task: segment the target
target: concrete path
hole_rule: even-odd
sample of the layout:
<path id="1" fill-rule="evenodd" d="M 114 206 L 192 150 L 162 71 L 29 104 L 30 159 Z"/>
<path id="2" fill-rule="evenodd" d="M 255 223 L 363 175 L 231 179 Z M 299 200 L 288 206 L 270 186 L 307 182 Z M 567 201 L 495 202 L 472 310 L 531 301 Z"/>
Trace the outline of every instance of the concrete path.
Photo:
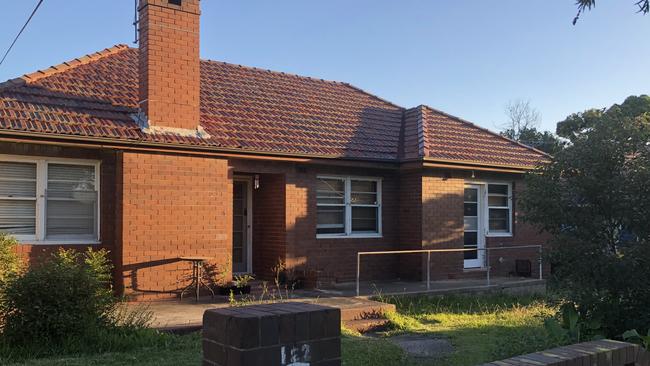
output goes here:
<path id="1" fill-rule="evenodd" d="M 189 331 L 201 329 L 203 314 L 206 310 L 216 308 L 226 307 L 231 306 L 227 303 L 223 302 L 212 302 L 210 301 L 197 303 L 193 301 L 183 300 L 183 302 L 172 300 L 165 300 L 146 303 L 134 303 L 128 305 L 132 307 L 146 305 L 153 314 L 153 321 L 151 325 L 152 328 L 171 331 Z M 321 305 L 341 308 L 341 317 L 343 321 L 355 319 L 361 314 L 375 312 L 382 312 L 395 309 L 394 305 L 378 302 L 363 298 L 345 297 L 329 297 L 325 298 L 293 298 L 286 301 L 315 303 Z"/>
<path id="2" fill-rule="evenodd" d="M 405 353 L 414 358 L 419 359 L 425 359 L 442 358 L 452 353 L 454 349 L 450 341 L 443 338 L 435 338 L 427 335 L 411 334 L 405 334 L 387 338 L 391 342 L 403 349 Z"/>

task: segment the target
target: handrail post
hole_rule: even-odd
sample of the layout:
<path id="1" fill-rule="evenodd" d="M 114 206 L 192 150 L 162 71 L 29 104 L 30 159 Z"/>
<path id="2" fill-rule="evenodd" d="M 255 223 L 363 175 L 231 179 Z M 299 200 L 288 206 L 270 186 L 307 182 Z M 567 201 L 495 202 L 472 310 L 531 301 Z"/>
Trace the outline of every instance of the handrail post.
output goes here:
<path id="1" fill-rule="evenodd" d="M 357 297 L 360 296 L 360 261 L 361 255 L 358 251 L 357 256 L 357 264 L 356 283 L 356 295 Z"/>
<path id="2" fill-rule="evenodd" d="M 427 254 L 427 290 L 430 290 L 430 267 L 431 251 L 428 251 Z"/>
<path id="3" fill-rule="evenodd" d="M 543 262 L 542 258 L 543 254 L 543 248 L 541 245 L 539 248 L 539 279 L 542 280 L 543 278 Z"/>
<path id="4" fill-rule="evenodd" d="M 491 269 L 489 253 L 489 248 L 486 247 L 485 249 L 486 257 L 487 275 L 487 286 L 489 287 L 491 284 Z"/>

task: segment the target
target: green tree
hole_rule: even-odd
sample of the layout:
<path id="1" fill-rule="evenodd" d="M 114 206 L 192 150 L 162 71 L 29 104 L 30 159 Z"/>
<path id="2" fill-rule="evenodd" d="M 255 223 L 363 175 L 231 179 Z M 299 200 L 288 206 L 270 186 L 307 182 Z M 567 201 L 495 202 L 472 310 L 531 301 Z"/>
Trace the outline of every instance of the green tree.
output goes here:
<path id="1" fill-rule="evenodd" d="M 596 4 L 596 0 L 577 0 L 578 12 L 573 21 L 574 26 L 579 19 L 579 18 L 583 11 L 587 10 L 591 10 Z M 639 12 L 646 14 L 650 11 L 650 0 L 636 0 L 634 4 L 639 8 Z"/>
<path id="2" fill-rule="evenodd" d="M 588 321 L 600 321 L 607 336 L 616 337 L 626 330 L 635 328 L 644 331 L 650 329 L 650 314 L 647 310 L 650 296 L 650 190 L 650 115 L 647 96 L 629 97 L 622 105 L 615 105 L 606 110 L 592 110 L 570 116 L 558 125 L 558 134 L 572 141 L 555 155 L 553 161 L 527 176 L 527 189 L 519 199 L 526 219 L 552 235 L 549 259 L 553 266 L 552 286 L 577 306 L 579 313 Z"/>
<path id="3" fill-rule="evenodd" d="M 608 120 L 612 118 L 626 118 L 624 117 L 634 118 L 642 116 L 650 112 L 650 96 L 645 95 L 639 96 L 630 96 L 621 104 L 615 104 L 608 109 L 590 109 L 583 112 L 572 114 L 562 121 L 557 124 L 557 135 L 567 139 L 572 142 L 588 136 L 587 132 L 604 120 Z"/>
<path id="4" fill-rule="evenodd" d="M 547 153 L 553 155 L 563 148 L 564 144 L 559 138 L 549 131 L 540 131 L 533 127 L 534 128 L 527 128 L 520 130 L 519 134 L 515 135 L 513 130 L 509 129 L 501 132 L 502 135 Z"/>

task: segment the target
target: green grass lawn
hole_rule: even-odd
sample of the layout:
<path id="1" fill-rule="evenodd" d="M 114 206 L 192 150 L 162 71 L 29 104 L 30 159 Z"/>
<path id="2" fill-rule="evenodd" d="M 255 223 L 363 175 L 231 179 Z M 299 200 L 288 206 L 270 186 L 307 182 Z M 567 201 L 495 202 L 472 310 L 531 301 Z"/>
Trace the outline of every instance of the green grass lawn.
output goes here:
<path id="1" fill-rule="evenodd" d="M 469 366 L 545 349 L 558 345 L 558 341 L 550 339 L 543 326 L 543 321 L 554 314 L 556 309 L 545 304 L 543 299 L 534 297 L 494 296 L 467 296 L 399 298 L 395 297 L 380 299 L 397 305 L 397 313 L 390 315 L 392 329 L 375 337 L 366 337 L 344 330 L 342 342 L 343 362 L 344 366 L 399 365 L 428 365 Z M 91 355 L 65 356 L 36 359 L 14 364 L 31 366 L 58 365 L 74 366 L 89 365 L 112 366 L 116 365 L 171 366 L 200 365 L 201 356 L 200 335 L 195 334 L 186 336 L 165 336 L 164 342 L 157 342 L 154 346 L 119 352 Z M 449 339 L 455 348 L 455 352 L 445 359 L 422 361 L 411 360 L 397 347 L 384 338 L 399 333 L 421 333 Z"/>
<path id="2" fill-rule="evenodd" d="M 545 319 L 554 315 L 557 309 L 546 304 L 542 298 L 529 296 L 521 297 L 499 295 L 483 296 L 416 297 L 412 298 L 394 297 L 380 299 L 397 305 L 397 313 L 389 316 L 393 328 L 381 335 L 385 337 L 402 333 L 419 333 L 437 337 L 447 338 L 454 346 L 456 352 L 445 358 L 425 361 L 409 359 L 394 345 L 382 338 L 377 339 L 352 335 L 348 335 L 343 342 L 344 364 L 350 366 L 381 365 L 427 365 L 470 366 L 546 349 L 559 345 L 559 341 L 549 336 L 543 325 Z"/>

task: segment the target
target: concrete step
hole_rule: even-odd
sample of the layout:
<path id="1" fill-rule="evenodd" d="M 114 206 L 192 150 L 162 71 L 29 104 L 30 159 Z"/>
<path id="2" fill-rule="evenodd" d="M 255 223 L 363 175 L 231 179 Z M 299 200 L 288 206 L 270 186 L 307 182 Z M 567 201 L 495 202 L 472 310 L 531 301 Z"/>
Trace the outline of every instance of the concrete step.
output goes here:
<path id="1" fill-rule="evenodd" d="M 386 329 L 389 325 L 389 321 L 385 318 L 381 319 L 364 319 L 352 320 L 344 321 L 343 323 L 346 328 L 356 331 L 360 333 L 365 333 L 381 331 Z"/>
<path id="2" fill-rule="evenodd" d="M 370 319 L 383 319 L 386 312 L 395 311 L 396 309 L 395 305 L 377 302 L 373 302 L 365 304 L 361 304 L 353 306 L 341 307 L 341 318 L 343 322 L 348 321 Z"/>

